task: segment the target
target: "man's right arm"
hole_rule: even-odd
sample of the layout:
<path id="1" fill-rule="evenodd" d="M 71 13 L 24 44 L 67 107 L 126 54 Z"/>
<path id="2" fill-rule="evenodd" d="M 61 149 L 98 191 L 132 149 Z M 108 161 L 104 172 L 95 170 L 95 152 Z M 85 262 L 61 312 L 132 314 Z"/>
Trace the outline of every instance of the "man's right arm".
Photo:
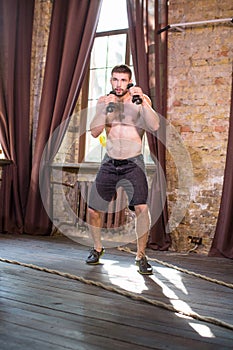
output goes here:
<path id="1" fill-rule="evenodd" d="M 104 95 L 103 97 L 100 97 L 97 103 L 96 109 L 96 113 L 92 121 L 91 122 L 90 127 L 91 135 L 95 138 L 99 136 L 101 134 L 105 127 L 106 117 L 106 107 L 104 99 Z"/>

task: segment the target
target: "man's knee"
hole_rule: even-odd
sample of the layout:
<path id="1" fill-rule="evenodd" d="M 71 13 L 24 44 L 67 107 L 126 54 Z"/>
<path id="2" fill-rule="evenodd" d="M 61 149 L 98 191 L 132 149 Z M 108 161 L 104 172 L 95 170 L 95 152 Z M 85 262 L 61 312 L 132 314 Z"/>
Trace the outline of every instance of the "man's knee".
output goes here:
<path id="1" fill-rule="evenodd" d="M 148 206 L 147 204 L 138 204 L 140 205 L 136 205 L 134 206 L 136 215 L 138 218 L 141 215 L 145 215 L 145 216 L 149 215 L 149 211 Z"/>
<path id="2" fill-rule="evenodd" d="M 150 219 L 149 210 L 147 204 L 141 204 L 143 205 L 139 205 L 135 206 L 136 218 L 136 230 L 138 237 L 140 237 L 149 231 L 150 225 Z"/>
<path id="3" fill-rule="evenodd" d="M 100 216 L 100 213 L 96 210 L 92 208 L 88 207 L 87 214 L 87 221 L 93 224 L 94 223 L 98 221 Z"/>

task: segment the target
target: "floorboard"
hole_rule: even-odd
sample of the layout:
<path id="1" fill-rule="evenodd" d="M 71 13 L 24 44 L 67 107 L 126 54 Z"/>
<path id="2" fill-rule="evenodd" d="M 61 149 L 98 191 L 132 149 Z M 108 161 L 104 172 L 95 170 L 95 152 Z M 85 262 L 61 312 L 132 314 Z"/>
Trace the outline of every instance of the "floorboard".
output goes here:
<path id="1" fill-rule="evenodd" d="M 176 270 L 153 261 L 154 258 L 203 275 L 229 283 L 233 283 L 233 260 L 209 257 L 196 254 L 181 254 L 169 252 L 146 251 L 154 268 L 153 276 L 140 276 L 134 263 L 134 255 L 115 249 L 108 249 L 99 266 L 89 266 L 84 262 L 89 249 L 72 241 L 65 237 L 43 237 L 24 235 L 0 235 L 0 258 L 33 265 L 74 275 L 86 281 L 79 281 L 55 274 L 1 261 L 0 266 L 0 350 L 32 350 L 43 349 L 47 350 L 74 349 L 103 350 L 128 349 L 138 350 L 149 349 L 202 349 L 233 349 L 233 331 L 221 325 L 182 316 L 163 307 L 152 305 L 144 300 L 135 300 L 133 296 L 139 296 L 190 312 L 195 312 L 233 325 L 233 293 L 232 289 Z M 107 289 L 86 282 L 90 281 L 103 284 Z M 132 244 L 128 246 L 134 251 L 136 245 Z M 116 288 L 118 292 L 111 291 L 111 288 Z"/>

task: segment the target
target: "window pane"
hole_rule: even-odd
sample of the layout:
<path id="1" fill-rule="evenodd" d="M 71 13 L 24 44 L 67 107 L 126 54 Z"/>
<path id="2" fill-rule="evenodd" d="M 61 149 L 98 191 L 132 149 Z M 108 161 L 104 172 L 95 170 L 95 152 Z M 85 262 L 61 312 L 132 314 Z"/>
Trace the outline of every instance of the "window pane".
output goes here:
<path id="1" fill-rule="evenodd" d="M 144 158 L 145 163 L 148 164 L 154 164 L 154 163 L 151 157 L 149 147 L 148 141 L 146 135 L 146 133 L 143 137 L 142 151 Z"/>
<path id="2" fill-rule="evenodd" d="M 85 157 L 85 161 L 88 162 L 101 162 L 103 154 L 103 149 L 99 141 L 99 138 L 95 138 L 91 136 L 90 129 L 90 124 L 95 114 L 96 110 L 96 101 L 89 101 L 88 105 L 87 114 L 87 118 L 86 131 L 87 129 L 86 136 L 86 141 L 85 150 L 86 148 Z"/>
<path id="3" fill-rule="evenodd" d="M 126 38 L 127 38 L 126 34 L 123 34 L 119 35 L 114 35 L 109 37 L 108 54 L 108 67 L 113 67 L 117 64 L 122 64 L 120 63 L 125 62 L 126 44 Z"/>
<path id="4" fill-rule="evenodd" d="M 88 162 L 101 162 L 103 155 L 103 149 L 99 141 L 99 138 L 94 138 L 89 134 L 91 133 L 87 133 L 86 138 L 86 150 L 88 150 L 85 155 L 85 161 Z"/>
<path id="5" fill-rule="evenodd" d="M 0 159 L 5 159 L 5 154 L 4 156 L 3 150 L 0 142 Z"/>
<path id="6" fill-rule="evenodd" d="M 126 0 L 103 0 L 99 21 L 97 29 L 97 32 L 99 32 L 111 30 L 123 29 L 128 28 L 128 22 L 127 13 Z"/>
<path id="7" fill-rule="evenodd" d="M 97 100 L 100 96 L 105 95 L 106 77 L 106 72 L 105 68 L 103 69 L 95 69 L 90 71 L 89 93 L 88 101 L 89 100 Z"/>
<path id="8" fill-rule="evenodd" d="M 115 35 L 98 38 L 95 39 L 95 43 L 94 48 L 91 55 L 90 78 L 89 89 L 89 100 L 98 99 L 102 95 L 108 93 L 111 87 L 109 82 L 110 80 L 111 70 L 116 64 L 120 64 L 125 61 L 126 43 L 127 38 L 126 34 L 121 34 L 119 35 Z"/>
<path id="9" fill-rule="evenodd" d="M 106 37 L 99 37 L 95 38 L 93 48 L 91 54 L 91 61 L 90 68 L 101 68 L 106 66 L 106 57 L 108 41 L 108 36 L 104 36 Z"/>

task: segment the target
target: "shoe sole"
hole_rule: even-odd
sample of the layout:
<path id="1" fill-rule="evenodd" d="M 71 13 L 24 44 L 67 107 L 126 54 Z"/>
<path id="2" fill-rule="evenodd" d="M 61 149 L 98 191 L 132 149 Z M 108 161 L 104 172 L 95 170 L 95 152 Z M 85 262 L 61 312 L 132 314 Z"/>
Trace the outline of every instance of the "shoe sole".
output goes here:
<path id="1" fill-rule="evenodd" d="M 86 264 L 91 265 L 96 265 L 100 264 L 99 260 L 98 262 L 87 262 L 86 260 Z"/>
<path id="2" fill-rule="evenodd" d="M 153 271 L 149 272 L 142 272 L 139 270 L 137 270 L 139 274 L 144 275 L 153 275 Z"/>

